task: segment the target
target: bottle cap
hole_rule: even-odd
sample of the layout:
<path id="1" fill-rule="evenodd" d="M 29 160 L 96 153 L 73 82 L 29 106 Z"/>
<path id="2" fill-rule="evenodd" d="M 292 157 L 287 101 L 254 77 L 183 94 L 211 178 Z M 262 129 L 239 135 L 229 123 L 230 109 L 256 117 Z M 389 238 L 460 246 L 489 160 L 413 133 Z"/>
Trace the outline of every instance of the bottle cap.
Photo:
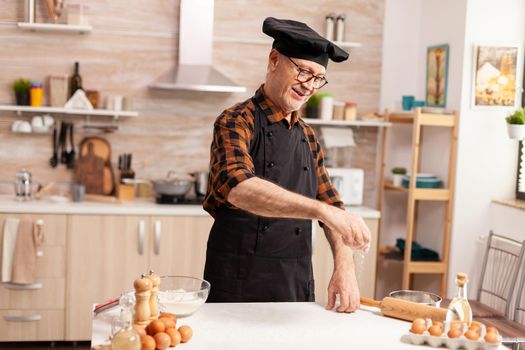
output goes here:
<path id="1" fill-rule="evenodd" d="M 459 272 L 461 273 L 457 273 L 456 278 L 456 283 L 460 286 L 462 286 L 468 282 L 467 274 L 465 273 Z"/>
<path id="2" fill-rule="evenodd" d="M 42 83 L 40 82 L 31 82 L 30 85 L 31 87 L 40 88 L 42 87 Z"/>

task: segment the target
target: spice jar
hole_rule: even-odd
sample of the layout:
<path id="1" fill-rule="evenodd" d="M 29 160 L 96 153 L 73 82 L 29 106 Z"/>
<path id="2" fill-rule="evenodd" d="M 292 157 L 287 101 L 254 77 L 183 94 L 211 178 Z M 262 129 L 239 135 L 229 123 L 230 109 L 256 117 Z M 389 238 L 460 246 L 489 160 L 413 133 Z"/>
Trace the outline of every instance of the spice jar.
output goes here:
<path id="1" fill-rule="evenodd" d="M 357 114 L 357 107 L 356 103 L 352 102 L 346 102 L 345 104 L 345 108 L 344 119 L 347 120 L 356 120 Z"/>
<path id="2" fill-rule="evenodd" d="M 30 106 L 34 107 L 38 107 L 42 106 L 43 94 L 43 92 L 42 83 L 38 82 L 32 82 L 30 88 Z"/>

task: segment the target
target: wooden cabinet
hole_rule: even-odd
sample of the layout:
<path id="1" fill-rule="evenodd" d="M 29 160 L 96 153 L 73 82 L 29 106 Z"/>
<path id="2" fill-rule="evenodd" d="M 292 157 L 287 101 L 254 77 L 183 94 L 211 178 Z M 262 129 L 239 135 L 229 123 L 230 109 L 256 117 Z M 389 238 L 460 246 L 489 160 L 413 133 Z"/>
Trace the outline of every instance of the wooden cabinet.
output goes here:
<path id="1" fill-rule="evenodd" d="M 7 283 L 1 284 L 0 299 L 0 341 L 15 341 L 60 340 L 64 338 L 64 322 L 66 263 L 66 233 L 67 219 L 66 215 L 18 214 L 0 214 L 1 228 L 6 218 L 17 218 L 34 222 L 41 219 L 44 238 L 43 244 L 39 247 L 37 260 L 36 283 L 32 285 L 16 285 Z"/>
<path id="2" fill-rule="evenodd" d="M 184 275 L 198 277 L 202 278 L 203 274 L 206 252 L 206 246 L 209 233 L 214 220 L 210 217 L 152 217 L 153 239 L 153 246 L 151 250 L 150 268 L 160 275 Z"/>
<path id="3" fill-rule="evenodd" d="M 327 289 L 333 272 L 333 257 L 330 246 L 322 228 L 315 221 L 313 224 L 313 264 L 315 283 L 316 302 L 326 303 L 328 299 Z M 354 252 L 354 261 L 357 279 L 361 295 L 367 297 L 374 298 L 375 285 L 376 265 L 377 236 L 378 226 L 378 219 L 364 219 L 371 232 L 372 243 L 369 252 L 366 254 L 359 252 Z"/>
<path id="4" fill-rule="evenodd" d="M 69 219 L 68 232 L 68 271 L 67 276 L 68 284 L 66 318 L 66 340 L 89 340 L 91 336 L 92 305 L 117 297 L 124 291 L 133 290 L 133 281 L 143 273 L 153 270 L 160 275 L 179 275 L 202 276 L 207 238 L 213 219 L 206 217 L 185 217 L 161 216 L 157 217 L 72 215 Z"/>

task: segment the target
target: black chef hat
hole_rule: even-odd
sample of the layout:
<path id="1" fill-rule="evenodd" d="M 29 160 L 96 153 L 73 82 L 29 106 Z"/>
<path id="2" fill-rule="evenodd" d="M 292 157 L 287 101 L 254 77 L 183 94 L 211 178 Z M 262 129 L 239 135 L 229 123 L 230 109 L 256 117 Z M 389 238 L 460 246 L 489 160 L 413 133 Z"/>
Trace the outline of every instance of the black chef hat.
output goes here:
<path id="1" fill-rule="evenodd" d="M 304 23 L 292 20 L 284 20 L 268 17 L 263 21 L 263 32 L 268 35 L 274 38 L 272 47 L 282 54 L 290 57 L 308 60 L 318 63 L 326 67 L 329 59 L 336 62 L 341 62 L 348 59 L 349 54 L 325 38 L 320 35 Z"/>

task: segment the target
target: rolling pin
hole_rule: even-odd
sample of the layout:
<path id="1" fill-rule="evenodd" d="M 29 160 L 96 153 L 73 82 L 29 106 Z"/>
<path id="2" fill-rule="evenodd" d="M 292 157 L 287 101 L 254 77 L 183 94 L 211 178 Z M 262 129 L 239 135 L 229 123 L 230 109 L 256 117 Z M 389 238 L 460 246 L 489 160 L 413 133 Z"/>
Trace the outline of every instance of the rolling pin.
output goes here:
<path id="1" fill-rule="evenodd" d="M 444 321 L 446 317 L 447 309 L 430 306 L 409 301 L 390 297 L 386 297 L 379 301 L 361 296 L 360 303 L 367 306 L 378 307 L 383 315 L 404 320 L 411 321 L 417 318 L 428 318 L 437 321 Z"/>

